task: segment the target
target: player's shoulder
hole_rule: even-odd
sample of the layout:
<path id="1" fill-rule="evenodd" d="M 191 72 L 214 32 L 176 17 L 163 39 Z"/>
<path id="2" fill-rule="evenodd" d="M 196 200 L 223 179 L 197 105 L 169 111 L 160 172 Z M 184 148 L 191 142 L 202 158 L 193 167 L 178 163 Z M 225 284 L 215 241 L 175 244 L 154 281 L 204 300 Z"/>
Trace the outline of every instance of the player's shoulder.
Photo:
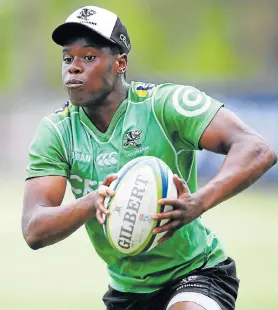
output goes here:
<path id="1" fill-rule="evenodd" d="M 189 102 L 189 105 L 201 101 L 205 101 L 210 98 L 202 91 L 195 87 L 191 85 L 186 85 L 171 83 L 164 83 L 158 84 L 142 82 L 132 82 L 131 85 L 129 95 L 129 100 L 134 103 L 140 103 L 152 98 L 155 106 L 160 105 L 164 102 L 165 103 L 170 102 L 168 103 L 180 102 L 181 100 L 185 102 Z"/>
<path id="2" fill-rule="evenodd" d="M 211 113 L 216 110 L 224 104 L 219 102 L 205 93 L 205 92 L 193 86 L 189 85 L 183 85 L 170 83 L 166 83 L 157 86 L 157 89 L 155 93 L 155 97 L 153 101 L 154 109 L 157 115 L 160 115 L 162 111 L 165 117 L 171 117 L 175 115 L 180 115 L 187 118 L 199 116 L 206 117 L 207 113 Z"/>
<path id="3" fill-rule="evenodd" d="M 64 120 L 69 119 L 71 119 L 71 117 L 79 113 L 79 109 L 78 107 L 71 104 L 70 101 L 67 101 L 51 113 L 43 118 L 51 122 L 56 125 L 57 124 Z"/>
<path id="4" fill-rule="evenodd" d="M 174 95 L 180 95 L 178 94 L 187 95 L 192 95 L 200 93 L 200 94 L 204 94 L 202 91 L 191 85 L 185 85 L 173 83 L 168 82 L 159 84 L 142 82 L 132 82 L 130 92 L 130 100 L 136 102 L 141 102 L 152 97 L 155 99 L 163 98 L 165 99 L 173 96 Z"/>
<path id="5" fill-rule="evenodd" d="M 133 81 L 130 86 L 129 95 L 129 101 L 136 103 L 142 102 L 152 97 L 156 88 L 156 84 L 143 82 L 135 82 Z"/>
<path id="6" fill-rule="evenodd" d="M 165 84 L 161 84 L 157 85 L 155 95 L 156 99 L 164 98 L 164 100 L 168 99 L 168 98 L 172 99 L 174 95 L 174 97 L 178 97 L 182 96 L 183 98 L 188 97 L 190 97 L 196 95 L 201 95 L 205 96 L 206 95 L 204 92 L 197 88 L 191 85 L 186 85 L 171 83 L 163 83 Z"/>

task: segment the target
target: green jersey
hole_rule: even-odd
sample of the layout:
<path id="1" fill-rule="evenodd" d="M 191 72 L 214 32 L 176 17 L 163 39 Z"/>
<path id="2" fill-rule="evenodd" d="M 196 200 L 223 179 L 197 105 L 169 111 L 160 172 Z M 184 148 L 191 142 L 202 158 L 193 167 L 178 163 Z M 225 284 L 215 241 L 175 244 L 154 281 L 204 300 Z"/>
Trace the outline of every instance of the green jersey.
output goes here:
<path id="1" fill-rule="evenodd" d="M 113 117 L 108 129 L 105 133 L 99 131 L 90 120 L 82 108 L 75 106 L 68 102 L 60 109 L 43 119 L 30 146 L 30 163 L 27 169 L 27 178 L 31 178 L 50 175 L 62 176 L 67 178 L 71 185 L 73 194 L 77 198 L 81 197 L 96 189 L 108 174 L 117 172 L 122 166 L 135 157 L 144 156 L 155 156 L 166 162 L 173 172 L 183 178 L 187 183 L 192 193 L 197 190 L 196 151 L 199 147 L 199 139 L 217 112 L 221 108 L 222 104 L 193 87 L 171 84 L 156 85 L 132 82 L 129 89 L 128 98 L 122 102 Z M 111 247 L 104 235 L 103 227 L 93 218 L 84 224 L 89 237 L 98 255 L 106 262 L 111 281 L 110 285 L 118 291 L 127 292 L 148 293 L 159 289 L 164 286 L 166 282 L 181 277 L 186 274 L 205 265 L 205 268 L 212 267 L 226 259 L 227 257 L 216 235 L 205 227 L 199 218 L 178 230 L 172 238 L 148 252 L 132 257 L 123 255 Z"/>

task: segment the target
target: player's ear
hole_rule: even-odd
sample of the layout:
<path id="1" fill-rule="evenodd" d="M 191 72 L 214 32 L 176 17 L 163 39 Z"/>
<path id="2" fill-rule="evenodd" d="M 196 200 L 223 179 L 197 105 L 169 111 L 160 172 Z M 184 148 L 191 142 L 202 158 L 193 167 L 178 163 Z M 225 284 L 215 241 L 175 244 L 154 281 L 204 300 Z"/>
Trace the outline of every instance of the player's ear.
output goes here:
<path id="1" fill-rule="evenodd" d="M 122 74 L 126 72 L 127 68 L 127 55 L 125 54 L 121 54 L 123 55 L 117 55 L 116 58 L 116 72 L 120 74 Z"/>

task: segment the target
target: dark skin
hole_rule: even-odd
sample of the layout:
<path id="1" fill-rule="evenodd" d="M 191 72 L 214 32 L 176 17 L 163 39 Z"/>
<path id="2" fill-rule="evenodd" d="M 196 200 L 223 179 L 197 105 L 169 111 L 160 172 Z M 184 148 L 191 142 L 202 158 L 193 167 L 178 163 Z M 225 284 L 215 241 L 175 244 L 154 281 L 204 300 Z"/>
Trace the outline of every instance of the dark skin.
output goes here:
<path id="1" fill-rule="evenodd" d="M 127 56 L 114 53 L 112 49 L 100 40 L 93 40 L 86 37 L 71 39 L 63 48 L 62 80 L 71 101 L 75 105 L 83 107 L 88 116 L 99 130 L 105 132 L 115 112 L 123 100 L 127 97 L 128 85 L 123 77 L 127 67 Z M 48 176 L 27 180 L 25 188 L 23 213 L 22 218 L 22 228 L 25 239 L 32 249 L 37 249 L 55 243 L 67 237 L 92 217 L 95 216 L 99 198 L 95 192 L 73 202 L 60 208 L 53 208 L 61 205 L 66 189 L 66 179 L 58 176 Z M 103 183 L 109 185 L 112 181 L 114 177 L 109 177 Z"/>
<path id="2" fill-rule="evenodd" d="M 178 303 L 177 303 L 170 307 L 169 310 L 207 310 L 205 309 L 204 308 L 200 306 L 195 303 L 191 302 L 180 302 Z"/>
<path id="3" fill-rule="evenodd" d="M 228 110 L 221 108 L 201 138 L 200 143 L 201 148 L 220 154 L 227 155 L 217 175 L 209 182 L 195 193 L 191 194 L 188 188 L 177 175 L 173 177 L 178 189 L 178 200 L 161 199 L 160 204 L 169 204 L 175 207 L 174 211 L 154 216 L 155 220 L 168 218 L 172 221 L 163 227 L 156 229 L 154 233 L 169 231 L 160 241 L 163 242 L 173 235 L 177 229 L 189 223 L 202 214 L 220 203 L 234 196 L 247 188 L 257 180 L 271 167 L 277 162 L 277 156 L 265 140 L 241 121 L 232 113 Z"/>
<path id="4" fill-rule="evenodd" d="M 208 210 L 241 192 L 252 184 L 277 162 L 277 156 L 265 140 L 240 120 L 230 111 L 224 108 L 221 108 L 203 134 L 200 140 L 199 144 L 201 148 L 219 154 L 227 155 L 217 175 L 203 187 L 196 192 L 191 194 L 187 185 L 176 175 L 174 175 L 174 181 L 178 190 L 178 199 L 163 199 L 158 202 L 163 205 L 173 205 L 174 211 L 157 214 L 153 216 L 154 220 L 170 219 L 171 221 L 167 224 L 154 230 L 154 234 L 169 231 L 159 242 L 164 242 L 174 234 L 181 227 L 188 224 Z M 102 204 L 97 213 L 97 218 L 101 224 L 103 221 L 101 213 L 109 214 Z M 101 185 L 101 191 L 105 197 L 105 187 Z"/>
<path id="5" fill-rule="evenodd" d="M 277 160 L 275 153 L 266 141 L 244 124 L 227 109 L 221 108 L 202 136 L 200 142 L 200 147 L 213 152 L 227 155 L 225 160 L 218 174 L 206 185 L 195 193 L 191 194 L 186 186 L 178 176 L 173 176 L 178 189 L 178 198 L 174 200 L 161 200 L 160 204 L 170 204 L 174 206 L 174 211 L 154 216 L 155 220 L 165 218 L 171 219 L 170 223 L 155 230 L 154 233 L 169 231 L 162 241 L 172 236 L 176 230 L 192 221 L 214 206 L 235 195 L 251 185 L 265 173 Z M 127 64 L 127 55 L 113 55 L 106 46 L 100 47 L 86 37 L 70 41 L 64 48 L 63 57 L 64 61 L 62 70 L 63 82 L 71 81 L 67 88 L 70 99 L 73 104 L 83 107 L 88 116 L 97 128 L 102 132 L 106 131 L 115 112 L 121 103 L 127 96 L 128 85 L 123 77 Z M 38 249 L 55 243 L 64 239 L 74 232 L 88 220 L 96 216 L 99 222 L 103 224 L 102 213 L 109 214 L 103 207 L 104 197 L 115 194 L 107 187 L 117 176 L 111 175 L 105 179 L 103 184 L 98 191 L 94 191 L 81 198 L 62 206 L 67 181 L 65 177 L 55 176 L 40 177 L 28 180 L 25 187 L 23 212 L 22 217 L 22 229 L 25 240 L 32 249 Z M 181 302 L 172 306 L 170 310 L 203 310 L 203 308 L 191 302 Z M 81 86 L 74 85 L 82 82 Z"/>
<path id="6" fill-rule="evenodd" d="M 127 57 L 125 54 L 121 55 L 113 55 L 109 47 L 103 46 L 103 42 L 96 42 L 89 38 L 72 39 L 63 49 L 63 55 L 62 78 L 64 86 L 67 91 L 72 104 L 83 107 L 84 110 L 94 124 L 100 131 L 105 132 L 115 112 L 121 103 L 127 96 L 129 85 L 122 76 L 127 67 Z"/>

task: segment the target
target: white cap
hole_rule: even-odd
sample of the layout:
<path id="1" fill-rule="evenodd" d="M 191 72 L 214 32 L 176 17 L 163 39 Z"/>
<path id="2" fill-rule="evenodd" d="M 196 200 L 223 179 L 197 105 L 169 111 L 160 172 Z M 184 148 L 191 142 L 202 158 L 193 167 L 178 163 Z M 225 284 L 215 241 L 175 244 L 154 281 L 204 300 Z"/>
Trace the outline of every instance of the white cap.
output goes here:
<path id="1" fill-rule="evenodd" d="M 127 53 L 128 54 L 131 48 L 130 40 L 126 28 L 122 23 L 117 15 L 105 9 L 94 6 L 87 6 L 78 9 L 74 12 L 66 19 L 64 23 L 60 25 L 53 31 L 52 36 L 53 41 L 59 45 L 65 45 L 69 38 L 80 35 L 86 30 L 92 30 L 92 33 L 97 34 L 110 41 L 118 45 L 123 53 Z"/>

